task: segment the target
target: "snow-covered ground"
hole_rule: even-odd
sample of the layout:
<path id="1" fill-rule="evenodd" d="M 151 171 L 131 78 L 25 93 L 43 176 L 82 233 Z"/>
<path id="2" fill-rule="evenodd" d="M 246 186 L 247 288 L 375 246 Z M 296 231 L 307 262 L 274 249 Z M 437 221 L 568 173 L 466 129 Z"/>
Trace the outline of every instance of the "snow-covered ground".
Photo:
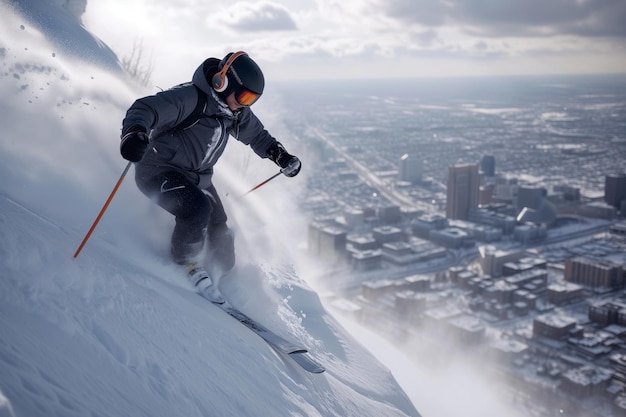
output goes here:
<path id="1" fill-rule="evenodd" d="M 284 336 L 306 345 L 327 370 L 323 375 L 309 374 L 276 353 L 253 333 L 193 293 L 178 269 L 167 260 L 168 243 L 173 220 L 139 193 L 133 183 L 132 169 L 90 241 L 76 260 L 72 256 L 125 166 L 119 154 L 119 127 L 125 111 L 135 98 L 148 93 L 127 84 L 120 73 L 108 72 L 84 62 L 69 54 L 54 36 L 47 37 L 36 26 L 1 3 L 0 20 L 0 416 L 34 417 L 41 416 L 186 416 L 420 416 L 391 373 L 347 333 L 323 307 L 316 293 L 306 283 L 294 250 L 305 226 L 291 214 L 294 205 L 282 192 L 295 193 L 304 180 L 282 178 L 243 199 L 236 196 L 276 171 L 270 162 L 258 159 L 244 146 L 232 142 L 216 177 L 237 234 L 239 267 L 221 288 L 232 303 Z M 55 3 L 32 0 L 32 4 L 46 8 L 46 31 L 60 30 L 53 23 L 74 24 Z M 270 96 L 258 107 L 270 129 L 283 133 Z M 98 42 L 83 42 L 79 48 L 103 48 L 107 49 Z"/>

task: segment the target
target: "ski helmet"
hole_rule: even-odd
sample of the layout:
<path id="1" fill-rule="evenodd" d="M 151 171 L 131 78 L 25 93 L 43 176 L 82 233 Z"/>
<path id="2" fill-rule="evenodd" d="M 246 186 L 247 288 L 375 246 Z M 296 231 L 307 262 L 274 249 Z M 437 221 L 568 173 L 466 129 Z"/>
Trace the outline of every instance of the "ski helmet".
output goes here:
<path id="1" fill-rule="evenodd" d="M 259 66 L 243 51 L 233 53 L 231 52 L 224 57 L 218 66 L 218 71 L 212 78 L 212 87 L 219 93 L 226 95 L 233 91 L 244 89 L 248 90 L 260 96 L 263 92 L 265 83 L 263 74 Z"/>

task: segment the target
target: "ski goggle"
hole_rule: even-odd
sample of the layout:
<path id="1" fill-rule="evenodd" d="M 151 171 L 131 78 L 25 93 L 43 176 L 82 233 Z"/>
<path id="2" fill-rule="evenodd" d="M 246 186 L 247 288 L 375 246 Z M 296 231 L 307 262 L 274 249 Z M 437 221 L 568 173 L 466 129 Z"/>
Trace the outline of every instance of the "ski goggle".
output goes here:
<path id="1" fill-rule="evenodd" d="M 251 105 L 256 102 L 260 98 L 260 94 L 255 93 L 243 87 L 240 87 L 235 90 L 235 100 L 242 106 L 246 107 Z"/>

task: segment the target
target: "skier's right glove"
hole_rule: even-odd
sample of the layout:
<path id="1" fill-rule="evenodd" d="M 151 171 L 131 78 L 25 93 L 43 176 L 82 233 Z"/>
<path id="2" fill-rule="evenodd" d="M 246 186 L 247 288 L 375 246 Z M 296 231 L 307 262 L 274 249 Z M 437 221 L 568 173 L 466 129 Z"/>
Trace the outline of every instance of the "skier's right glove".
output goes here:
<path id="1" fill-rule="evenodd" d="M 281 172 L 285 175 L 289 177 L 293 177 L 297 175 L 301 168 L 301 163 L 299 159 L 295 156 L 289 154 L 280 142 L 277 142 L 270 147 L 267 152 L 268 157 L 274 161 L 281 169 Z"/>
<path id="2" fill-rule="evenodd" d="M 120 152 L 123 158 L 132 162 L 138 162 L 142 160 L 147 150 L 149 143 L 149 138 L 144 128 L 142 127 L 138 127 L 134 129 L 132 127 L 131 130 L 122 137 L 120 147 Z"/>

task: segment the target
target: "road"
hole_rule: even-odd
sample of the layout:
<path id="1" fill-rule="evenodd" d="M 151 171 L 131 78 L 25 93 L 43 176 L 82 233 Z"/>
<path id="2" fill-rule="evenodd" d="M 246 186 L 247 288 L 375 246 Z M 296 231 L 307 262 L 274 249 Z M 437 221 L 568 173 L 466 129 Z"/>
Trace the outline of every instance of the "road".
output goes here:
<path id="1" fill-rule="evenodd" d="M 331 148 L 346 161 L 349 166 L 356 172 L 363 181 L 371 187 L 376 189 L 380 194 L 396 205 L 400 207 L 418 208 L 426 211 L 430 211 L 434 208 L 431 205 L 415 200 L 398 191 L 387 183 L 379 178 L 360 162 L 354 158 L 347 152 L 331 140 L 316 128 L 308 126 L 325 144 Z"/>

